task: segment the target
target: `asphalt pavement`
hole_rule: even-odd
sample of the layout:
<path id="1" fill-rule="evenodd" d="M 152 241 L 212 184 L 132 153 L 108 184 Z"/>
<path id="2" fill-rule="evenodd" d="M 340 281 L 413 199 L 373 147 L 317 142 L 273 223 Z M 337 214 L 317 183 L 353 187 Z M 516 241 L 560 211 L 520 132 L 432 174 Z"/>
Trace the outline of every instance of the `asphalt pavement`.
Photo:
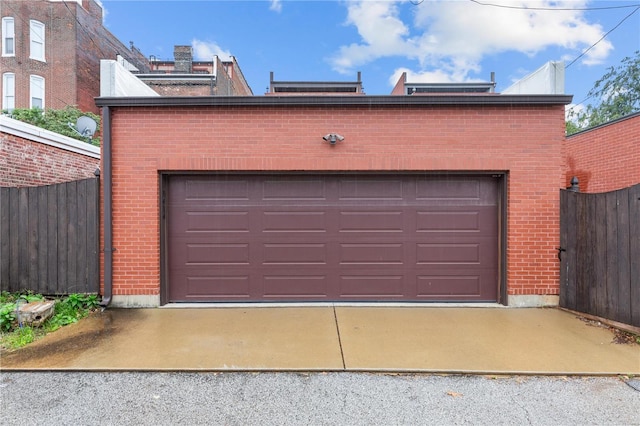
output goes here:
<path id="1" fill-rule="evenodd" d="M 638 385 L 637 380 L 623 377 L 501 376 L 346 373 L 261 373 L 53 372 L 1 372 L 0 377 L 0 423 L 4 425 L 307 425 L 416 425 L 423 424 L 446 425 L 640 425 L 640 392 L 630 385 Z"/>

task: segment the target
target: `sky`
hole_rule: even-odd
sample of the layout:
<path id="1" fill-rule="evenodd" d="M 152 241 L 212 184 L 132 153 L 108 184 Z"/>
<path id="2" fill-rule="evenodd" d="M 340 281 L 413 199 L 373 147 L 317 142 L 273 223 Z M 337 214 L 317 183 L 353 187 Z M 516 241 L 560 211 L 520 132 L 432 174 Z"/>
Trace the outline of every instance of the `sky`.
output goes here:
<path id="1" fill-rule="evenodd" d="M 274 0 L 232 1 L 207 0 L 102 0 L 105 26 L 128 47 L 130 41 L 148 57 L 152 55 L 161 60 L 173 60 L 173 45 L 193 45 L 195 60 L 210 60 L 215 54 L 225 59 L 234 55 L 255 96 L 267 92 L 271 71 L 276 81 L 357 81 L 357 72 L 361 72 L 364 91 L 369 95 L 389 95 L 402 72 L 407 72 L 409 82 L 451 82 L 490 81 L 491 72 L 495 72 L 498 93 L 550 61 L 565 61 L 565 93 L 573 95 L 575 104 L 594 102 L 586 96 L 593 85 L 610 67 L 619 65 L 622 59 L 640 49 L 640 1 L 536 0 L 420 0 L 395 1 L 353 0 L 329 1 Z"/>

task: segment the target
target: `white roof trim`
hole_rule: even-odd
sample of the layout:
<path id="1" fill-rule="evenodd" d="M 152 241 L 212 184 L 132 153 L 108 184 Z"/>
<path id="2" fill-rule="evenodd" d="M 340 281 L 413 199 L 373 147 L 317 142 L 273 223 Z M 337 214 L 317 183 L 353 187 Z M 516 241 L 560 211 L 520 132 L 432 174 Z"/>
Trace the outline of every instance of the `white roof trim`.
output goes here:
<path id="1" fill-rule="evenodd" d="M 0 114 L 0 133 L 5 133 L 14 135 L 19 137 L 76 153 L 90 157 L 100 159 L 100 148 L 96 146 L 29 124 L 8 117 Z"/>

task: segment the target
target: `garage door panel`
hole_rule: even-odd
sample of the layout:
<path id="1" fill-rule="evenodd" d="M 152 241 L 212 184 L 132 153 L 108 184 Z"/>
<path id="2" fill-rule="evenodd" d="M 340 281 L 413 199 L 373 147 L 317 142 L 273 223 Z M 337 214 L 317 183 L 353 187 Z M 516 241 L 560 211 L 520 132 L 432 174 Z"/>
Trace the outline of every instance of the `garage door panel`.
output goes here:
<path id="1" fill-rule="evenodd" d="M 323 211 L 296 211 L 289 210 L 285 211 L 265 211 L 262 215 L 262 232 L 269 233 L 275 233 L 280 232 L 291 233 L 310 232 L 314 233 L 319 232 L 325 233 L 327 228 L 327 214 Z"/>
<path id="2" fill-rule="evenodd" d="M 325 181 L 321 179 L 279 179 L 267 178 L 262 185 L 262 200 L 269 200 L 304 201 L 312 200 L 321 201 L 326 199 L 326 194 Z"/>
<path id="3" fill-rule="evenodd" d="M 453 275 L 422 275 L 417 277 L 417 296 L 423 298 L 439 297 L 440 298 L 448 298 L 452 296 L 470 298 L 482 297 L 481 277 L 477 276 L 461 275 L 451 274 Z"/>
<path id="4" fill-rule="evenodd" d="M 219 201 L 224 200 L 250 200 L 249 192 L 250 182 L 245 179 L 219 179 L 214 182 L 208 179 L 204 179 L 201 177 L 192 177 L 185 180 L 184 185 L 184 199 L 192 201 L 201 200 L 215 200 Z"/>
<path id="5" fill-rule="evenodd" d="M 398 210 L 374 211 L 343 211 L 339 212 L 339 221 L 338 228 L 339 232 L 349 232 L 353 233 L 372 232 L 389 232 L 402 233 L 404 228 L 404 217 L 403 212 Z"/>
<path id="6" fill-rule="evenodd" d="M 217 212 L 187 212 L 187 223 L 186 232 L 249 232 L 250 228 L 250 214 L 246 211 L 221 211 Z"/>
<path id="7" fill-rule="evenodd" d="M 185 211 L 179 208 L 172 208 L 169 212 L 171 219 L 169 222 L 170 235 L 180 236 L 189 233 L 246 233 L 250 232 L 252 220 L 252 214 L 247 211 L 194 211 L 196 210 Z"/>
<path id="8" fill-rule="evenodd" d="M 442 243 L 431 243 L 425 244 L 417 244 L 417 264 L 428 265 L 455 264 L 480 264 L 480 244 Z"/>
<path id="9" fill-rule="evenodd" d="M 203 244 L 186 244 L 186 257 L 184 265 L 250 265 L 249 244 L 245 243 L 205 243 Z"/>
<path id="10" fill-rule="evenodd" d="M 268 243 L 263 245 L 263 265 L 325 265 L 328 263 L 327 244 L 323 243 L 302 243 L 298 244 L 292 243 Z"/>
<path id="11" fill-rule="evenodd" d="M 315 299 L 326 299 L 330 293 L 329 285 L 329 281 L 326 275 L 321 273 L 308 275 L 292 275 L 284 273 L 276 274 L 268 274 L 263 276 L 264 288 L 264 297 L 269 299 L 284 300 L 298 300 L 311 297 Z"/>
<path id="12" fill-rule="evenodd" d="M 433 179 L 418 179 L 416 182 L 416 200 L 434 200 L 438 201 L 445 200 L 456 200 L 477 201 L 481 199 L 480 182 L 474 179 L 431 178 Z"/>
<path id="13" fill-rule="evenodd" d="M 478 232 L 494 236 L 496 235 L 497 227 L 496 217 L 497 211 L 497 206 L 491 206 L 489 207 L 462 207 L 455 210 L 449 209 L 443 210 L 433 209 L 429 211 L 417 211 L 415 216 L 416 220 L 416 230 L 419 232 Z"/>
<path id="14" fill-rule="evenodd" d="M 169 178 L 167 247 L 168 255 L 168 300 L 173 301 L 346 300 L 495 301 L 498 293 L 498 227 L 497 184 L 494 178 L 459 176 L 435 177 L 414 175 L 388 176 L 356 176 L 338 175 L 320 176 L 289 175 L 173 176 Z"/>
<path id="15" fill-rule="evenodd" d="M 339 279 L 340 285 L 339 291 L 342 299 L 367 300 L 383 298 L 402 298 L 404 294 L 404 275 L 384 275 L 383 271 L 377 274 L 372 274 L 371 271 L 361 271 L 364 273 L 359 274 L 341 275 Z"/>
<path id="16" fill-rule="evenodd" d="M 349 243 L 341 243 L 339 246 L 340 250 L 339 255 L 340 265 L 361 265 L 365 264 L 372 265 L 384 264 L 388 265 L 392 264 L 403 265 L 405 257 L 404 250 L 404 244 L 400 243 L 361 243 L 357 244 Z"/>
<path id="17" fill-rule="evenodd" d="M 424 202 L 429 205 L 438 206 L 454 205 L 458 206 L 471 205 L 495 205 L 498 197 L 498 186 L 487 184 L 488 180 L 493 179 L 488 177 L 481 178 L 475 177 L 460 177 L 448 176 L 443 178 L 433 177 L 429 177 L 419 178 L 416 180 L 415 195 L 416 200 Z"/>
<path id="18" fill-rule="evenodd" d="M 475 240 L 469 239 L 469 242 L 446 242 L 446 239 L 443 238 L 438 241 L 427 243 L 416 243 L 416 264 L 426 266 L 431 265 L 434 267 L 438 265 L 471 265 L 475 268 L 482 267 L 491 267 L 496 262 L 498 253 L 495 249 L 495 245 L 489 241 Z"/>
<path id="19" fill-rule="evenodd" d="M 404 197 L 404 190 L 403 180 L 397 179 L 382 179 L 362 177 L 357 179 L 352 178 L 340 179 L 338 182 L 338 199 L 343 201 L 352 200 L 402 200 Z"/>
<path id="20" fill-rule="evenodd" d="M 184 296 L 186 300 L 192 299 L 213 298 L 221 298 L 225 299 L 238 298 L 250 299 L 250 279 L 248 275 L 235 276 L 223 275 L 221 276 L 191 276 L 187 278 L 187 290 Z"/>

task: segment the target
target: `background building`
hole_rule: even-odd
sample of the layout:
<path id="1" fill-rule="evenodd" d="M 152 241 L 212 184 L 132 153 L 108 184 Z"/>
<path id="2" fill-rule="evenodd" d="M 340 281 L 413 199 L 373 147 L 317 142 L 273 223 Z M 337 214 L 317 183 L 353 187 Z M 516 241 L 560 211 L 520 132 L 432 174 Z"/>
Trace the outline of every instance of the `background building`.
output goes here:
<path id="1" fill-rule="evenodd" d="M 132 44 L 129 49 L 103 26 L 103 10 L 95 0 L 60 1 L 56 0 L 3 0 L 0 9 L 2 24 L 0 67 L 2 71 L 2 109 L 25 108 L 35 107 L 60 109 L 73 104 L 83 111 L 99 112 L 93 99 L 99 95 L 100 87 L 99 77 L 100 59 L 112 59 L 127 63 L 129 67 L 142 72 L 149 71 L 148 60 Z"/>
<path id="2" fill-rule="evenodd" d="M 165 61 L 159 60 L 152 56 L 150 60 L 150 73 L 132 72 L 142 81 L 162 96 L 249 96 L 253 95 L 252 91 L 245 79 L 235 58 L 225 61 L 216 56 L 209 61 L 193 61 L 193 47 L 185 45 L 175 45 L 174 50 L 174 61 Z"/>

